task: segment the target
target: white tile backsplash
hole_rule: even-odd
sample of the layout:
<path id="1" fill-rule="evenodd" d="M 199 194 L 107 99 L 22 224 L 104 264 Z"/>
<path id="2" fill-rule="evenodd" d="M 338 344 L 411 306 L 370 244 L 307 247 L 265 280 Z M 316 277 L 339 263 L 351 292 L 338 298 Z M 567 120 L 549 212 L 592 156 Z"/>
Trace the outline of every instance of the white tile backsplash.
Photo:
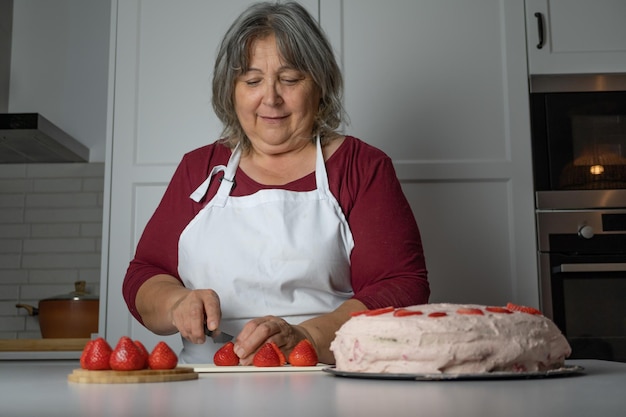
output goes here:
<path id="1" fill-rule="evenodd" d="M 38 300 L 73 291 L 75 280 L 86 280 L 89 293 L 98 294 L 99 290 L 102 226 L 102 207 L 104 183 L 104 163 L 69 163 L 65 164 L 10 164 L 0 165 L 0 338 L 27 338 L 40 337 L 37 317 L 28 316 L 26 310 L 14 308 L 16 303 L 37 304 Z"/>

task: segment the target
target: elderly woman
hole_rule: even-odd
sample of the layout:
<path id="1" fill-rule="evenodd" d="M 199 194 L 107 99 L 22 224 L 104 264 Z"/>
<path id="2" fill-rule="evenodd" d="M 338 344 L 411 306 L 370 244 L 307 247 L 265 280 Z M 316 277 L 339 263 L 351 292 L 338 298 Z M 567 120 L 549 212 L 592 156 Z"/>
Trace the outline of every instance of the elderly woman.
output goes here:
<path id="1" fill-rule="evenodd" d="M 242 364 L 251 364 L 254 353 L 267 341 L 274 341 L 287 356 L 300 340 L 309 338 L 323 363 L 335 363 L 329 346 L 337 330 L 355 311 L 391 306 L 404 306 L 428 302 L 429 287 L 419 230 L 388 155 L 354 137 L 341 135 L 337 130 L 344 119 L 342 104 L 342 78 L 331 47 L 315 20 L 297 3 L 274 4 L 262 3 L 249 7 L 228 29 L 217 55 L 213 81 L 213 108 L 224 125 L 223 139 L 184 155 L 155 213 L 147 225 L 128 270 L 122 289 L 132 315 L 154 333 L 164 335 L 180 332 L 184 346 L 179 360 L 189 363 L 210 363 L 220 344 L 205 336 L 205 328 L 235 335 L 235 350 Z"/>

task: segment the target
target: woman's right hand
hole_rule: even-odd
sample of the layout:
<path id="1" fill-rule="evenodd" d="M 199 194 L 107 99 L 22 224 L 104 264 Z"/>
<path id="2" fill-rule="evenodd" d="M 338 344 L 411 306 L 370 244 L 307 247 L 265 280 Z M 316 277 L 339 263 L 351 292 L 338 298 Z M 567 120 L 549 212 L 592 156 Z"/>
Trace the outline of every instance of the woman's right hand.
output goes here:
<path id="1" fill-rule="evenodd" d="M 187 290 L 172 306 L 170 312 L 172 319 L 172 324 L 180 332 L 181 336 L 196 344 L 204 343 L 206 338 L 204 330 L 205 323 L 209 330 L 216 330 L 220 324 L 221 316 L 220 300 L 216 292 L 210 289 L 201 289 L 197 290 Z"/>
<path id="2" fill-rule="evenodd" d="M 144 282 L 137 292 L 136 303 L 137 310 L 146 328 L 159 335 L 170 335 L 180 331 L 182 336 L 194 343 L 204 343 L 205 339 L 204 327 L 205 322 L 210 331 L 218 328 L 221 318 L 220 300 L 216 292 L 210 289 L 191 290 L 183 286 L 182 282 L 172 276 L 163 274 L 154 276 Z"/>

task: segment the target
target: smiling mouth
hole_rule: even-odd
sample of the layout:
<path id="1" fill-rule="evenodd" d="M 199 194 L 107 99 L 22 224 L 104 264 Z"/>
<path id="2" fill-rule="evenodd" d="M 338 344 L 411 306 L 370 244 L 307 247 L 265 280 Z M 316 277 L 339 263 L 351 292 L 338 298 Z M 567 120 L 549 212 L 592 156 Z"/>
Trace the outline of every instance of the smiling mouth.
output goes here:
<path id="1" fill-rule="evenodd" d="M 276 116 L 272 117 L 268 116 L 259 116 L 261 120 L 262 120 L 269 124 L 276 124 L 286 120 L 287 116 Z"/>

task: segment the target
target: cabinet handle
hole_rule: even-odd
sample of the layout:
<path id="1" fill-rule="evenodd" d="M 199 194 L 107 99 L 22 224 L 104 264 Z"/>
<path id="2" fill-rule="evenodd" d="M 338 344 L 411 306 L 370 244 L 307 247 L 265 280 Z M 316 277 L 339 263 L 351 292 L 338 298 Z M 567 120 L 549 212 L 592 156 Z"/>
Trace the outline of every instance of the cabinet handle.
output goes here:
<path id="1" fill-rule="evenodd" d="M 545 43 L 544 30 L 544 21 L 542 13 L 537 12 L 533 15 L 537 18 L 538 32 L 539 41 L 537 45 L 536 44 L 537 49 L 542 49 Z"/>
<path id="2" fill-rule="evenodd" d="M 589 264 L 562 264 L 552 269 L 554 273 L 583 272 L 626 272 L 626 263 L 593 263 Z"/>

